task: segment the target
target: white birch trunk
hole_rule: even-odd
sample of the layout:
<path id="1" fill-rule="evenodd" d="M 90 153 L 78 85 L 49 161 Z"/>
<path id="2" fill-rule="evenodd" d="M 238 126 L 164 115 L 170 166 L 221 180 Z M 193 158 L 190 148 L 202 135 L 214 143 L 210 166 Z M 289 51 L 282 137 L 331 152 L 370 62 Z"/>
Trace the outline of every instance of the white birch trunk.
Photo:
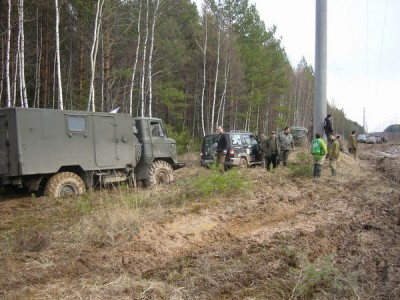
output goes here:
<path id="1" fill-rule="evenodd" d="M 225 107 L 227 91 L 228 82 L 230 67 L 231 52 L 231 48 L 227 45 L 227 49 L 229 49 L 226 54 L 224 75 L 224 88 L 218 113 L 217 122 L 219 124 L 224 125 L 224 119 Z"/>
<path id="2" fill-rule="evenodd" d="M 39 96 L 41 83 L 40 78 L 41 59 L 42 55 L 42 44 L 43 38 L 42 33 L 41 26 L 39 26 L 39 19 L 38 8 L 37 10 L 37 33 L 36 54 L 36 65 L 35 78 L 36 76 L 35 83 L 35 91 L 33 105 L 35 107 L 39 107 L 40 105 Z"/>
<path id="3" fill-rule="evenodd" d="M 17 100 L 17 84 L 18 72 L 19 68 L 16 66 L 19 66 L 19 39 L 18 37 L 17 46 L 16 60 L 15 62 L 14 75 L 12 86 L 12 101 L 11 105 L 12 107 L 16 106 Z"/>
<path id="4" fill-rule="evenodd" d="M 204 110 L 204 106 L 205 98 L 204 100 L 205 95 L 206 81 L 206 72 L 207 52 L 208 34 L 208 30 L 207 17 L 206 10 L 204 10 L 203 15 L 205 19 L 205 34 L 203 50 L 203 85 L 201 99 L 201 119 L 203 135 L 204 137 L 206 134 L 205 129 Z"/>
<path id="5" fill-rule="evenodd" d="M 138 18 L 137 32 L 138 32 L 137 44 L 136 51 L 135 60 L 134 62 L 132 75 L 130 88 L 129 105 L 129 111 L 132 116 L 133 112 L 133 95 L 134 83 L 137 65 L 138 61 L 140 46 L 141 37 L 140 28 L 141 17 L 142 7 L 142 1 L 140 1 L 139 11 Z"/>
<path id="6" fill-rule="evenodd" d="M 19 3 L 18 9 L 19 21 L 19 25 L 20 55 L 20 74 L 19 78 L 20 82 L 21 104 L 22 107 L 28 107 L 26 90 L 25 75 L 24 53 L 24 4 L 24 0 L 20 0 Z"/>
<path id="7" fill-rule="evenodd" d="M 218 24 L 218 30 L 217 49 L 217 59 L 216 68 L 215 79 L 213 95 L 212 113 L 211 116 L 211 127 L 213 130 L 214 126 L 214 121 L 215 109 L 217 93 L 218 77 L 219 73 L 220 55 L 220 46 L 221 26 L 222 25 Z"/>
<path id="8" fill-rule="evenodd" d="M 92 111 L 95 112 L 95 89 L 94 85 L 95 71 L 98 46 L 99 37 L 98 36 L 100 31 L 101 23 L 102 10 L 104 2 L 104 0 L 98 0 L 97 5 L 96 13 L 94 30 L 93 37 L 93 43 L 92 45 L 90 58 L 91 60 L 91 73 L 90 86 L 88 106 L 88 111 Z"/>
<path id="9" fill-rule="evenodd" d="M 101 48 L 101 85 L 101 92 L 100 90 L 101 96 L 101 111 L 104 111 L 104 97 L 105 79 L 105 74 L 104 69 L 105 71 L 104 53 L 104 46 L 103 41 L 102 39 Z"/>
<path id="10" fill-rule="evenodd" d="M 11 91 L 10 70 L 10 57 L 11 37 L 11 0 L 8 0 L 7 22 L 7 35 L 6 40 L 7 38 L 6 55 L 6 64 L 5 69 L 6 75 L 5 73 L 6 79 L 6 99 L 7 107 L 11 107 Z"/>
<path id="11" fill-rule="evenodd" d="M 58 108 L 63 111 L 63 96 L 62 85 L 61 70 L 60 53 L 59 32 L 59 13 L 58 0 L 55 0 L 56 21 L 56 57 L 57 77 L 58 97 Z"/>
<path id="12" fill-rule="evenodd" d="M 149 94 L 148 113 L 149 117 L 152 117 L 152 61 L 153 55 L 154 43 L 155 27 L 158 11 L 160 4 L 160 0 L 154 0 L 156 1 L 156 5 L 154 9 L 152 27 L 151 31 L 150 44 L 149 58 L 148 67 L 148 82 Z"/>
<path id="13" fill-rule="evenodd" d="M 147 51 L 147 47 L 149 31 L 149 0 L 146 0 L 146 6 L 147 4 L 146 11 L 146 19 L 145 23 L 146 29 L 143 51 L 142 64 L 142 69 L 141 88 L 140 87 L 141 94 L 141 116 L 144 117 L 145 115 L 145 85 L 146 71 Z"/>

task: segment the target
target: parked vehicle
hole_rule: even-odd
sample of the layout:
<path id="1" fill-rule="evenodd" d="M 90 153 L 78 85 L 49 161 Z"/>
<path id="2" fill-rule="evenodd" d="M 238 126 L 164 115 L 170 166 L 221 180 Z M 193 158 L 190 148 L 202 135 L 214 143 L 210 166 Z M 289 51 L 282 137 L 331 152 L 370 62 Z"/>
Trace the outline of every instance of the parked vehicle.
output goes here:
<path id="1" fill-rule="evenodd" d="M 366 139 L 366 144 L 375 144 L 377 143 L 376 138 L 375 136 L 368 136 Z"/>
<path id="2" fill-rule="evenodd" d="M 308 129 L 307 129 L 303 127 L 294 126 L 289 129 L 291 129 L 291 133 L 293 137 L 294 142 L 296 146 L 301 146 L 306 144 L 307 140 L 307 135 Z"/>
<path id="3" fill-rule="evenodd" d="M 261 165 L 263 161 L 261 153 L 262 146 L 256 136 L 249 132 L 245 131 L 232 131 L 224 133 L 228 136 L 229 143 L 229 147 L 225 164 L 226 167 L 238 166 L 244 168 L 254 165 Z M 218 138 L 218 134 L 208 134 L 203 139 L 201 151 L 201 163 L 203 166 L 207 166 L 213 163 L 216 156 L 216 150 Z"/>
<path id="4" fill-rule="evenodd" d="M 360 134 L 359 136 L 358 134 L 357 141 L 359 143 L 366 143 L 367 139 L 367 135 L 365 134 Z"/>
<path id="5" fill-rule="evenodd" d="M 183 167 L 184 163 L 178 163 L 176 149 L 176 142 L 167 136 L 161 119 L 153 118 L 133 118 L 127 114 L 100 113 L 76 111 L 24 108 L 5 108 L 0 110 L 0 179 L 1 187 L 14 186 L 27 188 L 31 193 L 43 189 L 45 195 L 55 197 L 82 194 L 88 188 L 126 181 L 134 185 L 138 180 L 146 185 L 152 185 L 160 183 L 168 183 L 173 181 L 173 170 Z"/>
<path id="6" fill-rule="evenodd" d="M 382 144 L 383 142 L 383 137 L 381 136 L 375 136 L 376 140 L 377 145 L 378 144 Z"/>

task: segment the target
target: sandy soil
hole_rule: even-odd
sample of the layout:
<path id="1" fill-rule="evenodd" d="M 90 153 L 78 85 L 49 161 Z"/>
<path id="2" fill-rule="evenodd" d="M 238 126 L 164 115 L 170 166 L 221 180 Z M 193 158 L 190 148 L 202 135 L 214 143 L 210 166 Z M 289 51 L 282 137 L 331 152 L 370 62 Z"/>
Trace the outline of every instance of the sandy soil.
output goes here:
<path id="1" fill-rule="evenodd" d="M 141 213 L 157 217 L 142 218 L 130 227 L 124 227 L 111 237 L 104 238 L 105 229 L 98 233 L 101 237 L 81 235 L 93 225 L 83 221 L 92 218 L 93 212 L 85 210 L 84 204 L 77 206 L 74 198 L 59 200 L 29 197 L 23 194 L 2 195 L 0 199 L 0 298 L 7 299 L 262 299 L 400 299 L 400 155 L 400 145 L 391 143 L 382 145 L 360 145 L 358 161 L 343 154 L 339 162 L 338 175 L 331 178 L 328 166 L 324 166 L 322 179 L 292 177 L 290 170 L 278 169 L 274 175 L 257 168 L 244 170 L 250 176 L 251 187 L 247 192 L 234 194 L 207 202 L 191 199 L 184 205 L 177 207 L 143 209 Z M 186 156 L 187 167 L 176 172 L 176 181 L 207 174 L 210 170 L 198 166 L 197 157 Z M 150 191 L 163 195 L 180 188 L 167 186 Z M 95 194 L 90 199 L 94 204 L 101 195 Z"/>

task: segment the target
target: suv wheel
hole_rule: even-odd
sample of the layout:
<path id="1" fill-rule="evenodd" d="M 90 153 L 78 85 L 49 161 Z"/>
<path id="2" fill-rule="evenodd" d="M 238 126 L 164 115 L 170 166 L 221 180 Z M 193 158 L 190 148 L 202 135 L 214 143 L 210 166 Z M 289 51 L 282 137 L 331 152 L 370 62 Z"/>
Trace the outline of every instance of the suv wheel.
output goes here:
<path id="1" fill-rule="evenodd" d="M 167 162 L 163 161 L 155 161 L 150 165 L 149 169 L 149 173 L 148 184 L 150 186 L 158 184 L 168 184 L 174 181 L 173 172 L 172 168 Z"/>
<path id="2" fill-rule="evenodd" d="M 85 185 L 83 181 L 79 176 L 74 173 L 70 172 L 62 172 L 54 175 L 50 178 L 46 185 L 45 190 L 45 195 L 51 197 L 55 197 L 55 198 L 59 197 L 74 196 L 83 194 L 86 190 Z"/>
<path id="3" fill-rule="evenodd" d="M 239 163 L 239 167 L 242 168 L 247 168 L 248 166 L 248 164 L 246 158 L 242 157 L 241 156 Z"/>

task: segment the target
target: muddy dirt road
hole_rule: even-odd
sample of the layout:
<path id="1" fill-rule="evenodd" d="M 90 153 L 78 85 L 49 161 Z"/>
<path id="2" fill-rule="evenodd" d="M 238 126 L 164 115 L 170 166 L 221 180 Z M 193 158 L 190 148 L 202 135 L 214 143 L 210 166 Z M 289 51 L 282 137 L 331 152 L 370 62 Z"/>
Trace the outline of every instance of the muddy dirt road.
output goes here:
<path id="1" fill-rule="evenodd" d="M 36 198 L 23 195 L 2 195 L 0 202 L 0 298 L 7 299 L 287 299 L 400 299 L 400 145 L 395 144 L 361 145 L 357 162 L 345 154 L 341 156 L 337 177 L 331 177 L 326 163 L 321 179 L 293 176 L 291 170 L 278 169 L 274 175 L 259 168 L 246 169 L 244 179 L 249 187 L 245 190 L 202 198 L 177 183 L 184 180 L 195 182 L 199 176 L 208 176 L 210 170 L 199 167 L 196 158 L 187 157 L 188 167 L 176 172 L 177 184 L 148 190 L 133 191 L 133 197 L 121 190 L 90 193 L 84 197 L 62 199 Z M 290 158 L 296 164 L 296 152 Z"/>

